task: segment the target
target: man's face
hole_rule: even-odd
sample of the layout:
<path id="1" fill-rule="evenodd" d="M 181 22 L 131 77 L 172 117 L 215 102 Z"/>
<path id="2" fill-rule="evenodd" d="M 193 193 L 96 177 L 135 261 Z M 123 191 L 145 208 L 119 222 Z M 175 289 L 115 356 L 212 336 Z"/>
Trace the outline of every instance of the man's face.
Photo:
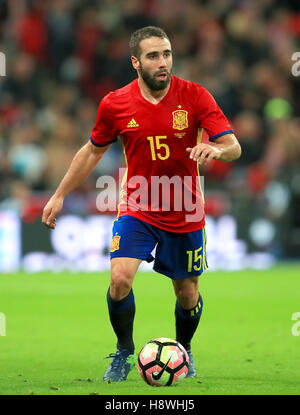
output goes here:
<path id="1" fill-rule="evenodd" d="M 135 57 L 132 57 L 132 63 L 135 69 L 137 70 L 149 89 L 157 91 L 165 89 L 168 85 L 171 79 L 172 57 L 171 46 L 169 40 L 165 38 L 152 37 L 142 40 L 140 43 L 141 54 L 139 59 Z"/>

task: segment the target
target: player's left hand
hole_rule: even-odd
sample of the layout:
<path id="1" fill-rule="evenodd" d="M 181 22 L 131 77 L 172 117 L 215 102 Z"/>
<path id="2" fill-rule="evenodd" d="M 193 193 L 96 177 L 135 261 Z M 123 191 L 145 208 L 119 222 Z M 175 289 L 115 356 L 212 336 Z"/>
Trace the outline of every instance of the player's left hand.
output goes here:
<path id="1" fill-rule="evenodd" d="M 200 165 L 205 165 L 212 161 L 214 159 L 219 159 L 221 156 L 221 150 L 214 146 L 209 144 L 201 143 L 192 148 L 186 148 L 186 151 L 190 153 L 190 159 L 193 159 L 194 161 L 198 161 Z"/>

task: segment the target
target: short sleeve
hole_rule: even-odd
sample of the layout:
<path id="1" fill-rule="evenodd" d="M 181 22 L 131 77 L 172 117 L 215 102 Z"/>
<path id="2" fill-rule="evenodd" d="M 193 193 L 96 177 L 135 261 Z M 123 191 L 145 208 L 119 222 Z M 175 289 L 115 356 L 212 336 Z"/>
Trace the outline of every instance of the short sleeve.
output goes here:
<path id="1" fill-rule="evenodd" d="M 116 127 L 114 119 L 114 116 L 109 104 L 110 102 L 110 93 L 103 98 L 99 105 L 96 121 L 95 125 L 92 131 L 90 139 L 93 144 L 99 147 L 105 146 L 117 140 L 117 136 Z"/>
<path id="2" fill-rule="evenodd" d="M 209 137 L 209 140 L 212 141 L 222 135 L 230 133 L 234 133 L 230 125 L 228 120 L 220 108 L 211 94 L 204 88 L 200 91 L 199 97 L 198 116 L 199 126 L 205 129 Z"/>

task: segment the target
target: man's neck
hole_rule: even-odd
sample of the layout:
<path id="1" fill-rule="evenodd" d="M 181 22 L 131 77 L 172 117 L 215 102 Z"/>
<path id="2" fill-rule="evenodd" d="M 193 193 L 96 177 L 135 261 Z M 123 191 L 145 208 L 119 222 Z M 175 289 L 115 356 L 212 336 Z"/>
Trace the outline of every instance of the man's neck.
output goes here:
<path id="1" fill-rule="evenodd" d="M 159 90 L 158 91 L 150 89 L 145 83 L 141 77 L 139 77 L 138 80 L 138 85 L 140 89 L 142 96 L 148 101 L 153 104 L 157 104 L 165 97 L 169 90 L 171 83 L 170 81 L 169 83 L 165 89 Z"/>

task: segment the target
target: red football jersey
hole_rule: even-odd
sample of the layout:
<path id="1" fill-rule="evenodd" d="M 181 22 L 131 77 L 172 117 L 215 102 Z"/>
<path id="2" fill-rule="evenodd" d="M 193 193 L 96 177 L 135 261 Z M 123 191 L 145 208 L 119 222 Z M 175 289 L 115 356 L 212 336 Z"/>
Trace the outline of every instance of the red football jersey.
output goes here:
<path id="1" fill-rule="evenodd" d="M 233 132 L 229 122 L 210 93 L 201 85 L 172 76 L 169 91 L 158 104 L 152 104 L 142 96 L 137 79 L 124 87 L 108 94 L 102 100 L 99 106 L 96 123 L 92 131 L 91 138 L 92 143 L 97 146 L 105 146 L 121 137 L 127 166 L 127 170 L 122 183 L 118 216 L 130 215 L 145 221 L 167 231 L 183 233 L 201 229 L 205 225 L 204 212 L 204 199 L 201 190 L 198 163 L 189 158 L 190 153 L 186 152 L 187 147 L 194 147 L 201 139 L 201 130 L 205 129 L 211 140 L 224 134 Z"/>

